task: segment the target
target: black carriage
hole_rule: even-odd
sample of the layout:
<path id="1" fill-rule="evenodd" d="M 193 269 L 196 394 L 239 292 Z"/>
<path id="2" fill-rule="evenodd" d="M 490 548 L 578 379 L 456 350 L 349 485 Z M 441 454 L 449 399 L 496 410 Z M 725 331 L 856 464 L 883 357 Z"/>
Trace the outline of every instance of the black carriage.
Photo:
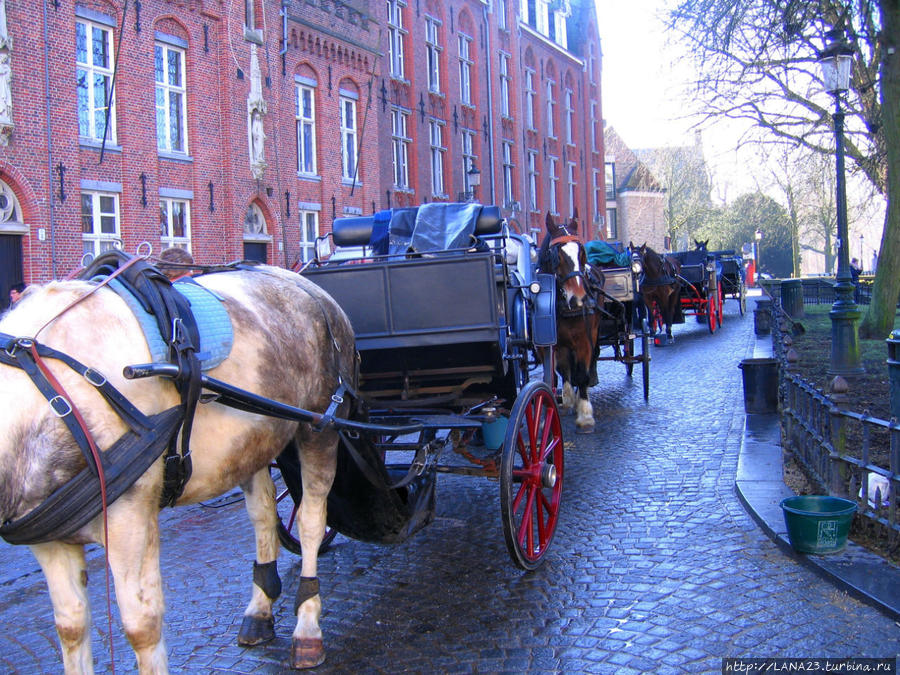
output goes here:
<path id="1" fill-rule="evenodd" d="M 732 250 L 711 252 L 711 254 L 715 259 L 717 266 L 723 299 L 733 299 L 738 301 L 740 316 L 744 315 L 746 311 L 746 288 L 743 264 L 743 258 Z"/>
<path id="2" fill-rule="evenodd" d="M 694 315 L 699 323 L 705 322 L 708 326 L 710 333 L 714 333 L 721 324 L 723 317 L 723 286 L 721 282 L 721 268 L 717 265 L 716 256 L 704 249 L 690 250 L 668 254 L 680 264 L 680 271 L 678 277 L 680 284 L 679 306 L 682 317 Z"/>
<path id="3" fill-rule="evenodd" d="M 559 513 L 563 474 L 563 439 L 555 396 L 545 381 L 529 379 L 534 349 L 555 344 L 555 279 L 533 271 L 529 240 L 508 230 L 496 207 L 467 204 L 432 204 L 416 208 L 396 209 L 373 216 L 335 219 L 330 235 L 317 243 L 317 258 L 301 272 L 335 298 L 353 323 L 359 357 L 359 397 L 367 428 L 342 430 L 337 479 L 329 499 L 328 528 L 360 540 L 390 544 L 405 539 L 433 519 L 436 475 L 441 472 L 498 479 L 503 530 L 512 561 L 525 570 L 539 565 L 553 537 Z M 291 526 L 301 494 L 299 467 L 291 465 L 291 453 L 283 453 L 277 464 L 286 486 L 279 495 L 282 544 L 299 553 Z M 332 244 L 337 248 L 332 256 L 323 253 Z"/>
<path id="4" fill-rule="evenodd" d="M 589 245 L 588 259 L 601 273 L 602 283 L 595 289 L 600 317 L 597 340 L 597 361 L 617 361 L 625 364 L 627 374 L 631 377 L 635 364 L 641 364 L 644 400 L 649 400 L 650 331 L 639 293 L 641 266 L 637 258 L 625 253 L 615 257 L 609 255 L 603 256 Z M 624 257 L 631 258 L 630 266 L 621 266 Z M 605 347 L 612 347 L 612 353 L 608 355 L 600 351 Z M 635 351 L 635 343 L 640 341 L 641 349 L 640 354 Z M 606 242 L 591 242 L 596 245 L 604 245 Z"/>

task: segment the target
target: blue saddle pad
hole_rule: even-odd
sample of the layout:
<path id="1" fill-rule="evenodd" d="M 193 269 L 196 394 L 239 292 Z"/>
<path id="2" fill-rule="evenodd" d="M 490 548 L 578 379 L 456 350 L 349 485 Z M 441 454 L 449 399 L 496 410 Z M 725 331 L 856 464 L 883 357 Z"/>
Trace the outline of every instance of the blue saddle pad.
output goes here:
<path id="1" fill-rule="evenodd" d="M 200 345 L 197 357 L 201 364 L 202 370 L 210 370 L 224 361 L 230 353 L 234 340 L 233 328 L 222 299 L 216 294 L 187 278 L 174 283 L 173 287 L 188 300 L 197 323 L 200 337 Z M 159 332 L 155 318 L 147 312 L 137 298 L 118 279 L 114 279 L 108 284 L 127 304 L 142 327 L 154 363 L 167 361 L 168 347 Z"/>

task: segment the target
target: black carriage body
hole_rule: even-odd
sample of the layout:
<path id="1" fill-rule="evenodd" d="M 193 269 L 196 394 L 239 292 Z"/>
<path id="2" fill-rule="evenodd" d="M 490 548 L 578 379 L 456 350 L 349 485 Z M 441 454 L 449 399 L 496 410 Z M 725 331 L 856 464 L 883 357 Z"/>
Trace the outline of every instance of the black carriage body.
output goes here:
<path id="1" fill-rule="evenodd" d="M 504 390 L 504 394 L 514 393 L 516 383 L 509 381 L 510 364 L 504 351 L 510 341 L 509 309 L 506 302 L 510 285 L 508 276 L 492 252 L 454 251 L 427 257 L 396 259 L 383 258 L 367 262 L 310 268 L 303 273 L 336 299 L 349 317 L 355 331 L 357 348 L 361 358 L 360 389 L 371 398 L 388 400 L 442 397 L 459 401 L 478 392 Z"/>

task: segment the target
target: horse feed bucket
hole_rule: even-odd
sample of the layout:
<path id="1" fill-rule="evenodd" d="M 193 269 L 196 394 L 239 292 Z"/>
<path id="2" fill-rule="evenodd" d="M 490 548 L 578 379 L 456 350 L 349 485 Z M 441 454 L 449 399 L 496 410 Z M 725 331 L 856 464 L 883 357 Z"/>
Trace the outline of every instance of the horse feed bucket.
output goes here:
<path id="1" fill-rule="evenodd" d="M 743 359 L 739 365 L 742 370 L 744 397 L 745 413 L 777 413 L 778 397 L 778 362 L 772 358 Z"/>
<path id="2" fill-rule="evenodd" d="M 845 548 L 851 522 L 857 507 L 856 503 L 850 500 L 831 496 L 792 496 L 781 501 L 788 537 L 792 546 L 797 552 L 815 554 L 826 554 L 840 552 Z"/>

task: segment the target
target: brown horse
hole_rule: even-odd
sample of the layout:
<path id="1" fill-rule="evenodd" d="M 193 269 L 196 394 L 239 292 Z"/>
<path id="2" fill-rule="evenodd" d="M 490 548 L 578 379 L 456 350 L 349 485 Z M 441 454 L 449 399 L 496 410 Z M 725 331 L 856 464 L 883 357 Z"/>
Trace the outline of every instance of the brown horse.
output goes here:
<path id="1" fill-rule="evenodd" d="M 678 261 L 656 252 L 645 244 L 637 248 L 630 244 L 631 250 L 637 253 L 640 258 L 643 269 L 639 289 L 645 305 L 648 311 L 651 328 L 662 330 L 662 325 L 653 325 L 657 323 L 665 324 L 665 342 L 656 344 L 666 344 L 674 341 L 672 334 L 672 324 L 677 321 L 680 310 L 680 283 L 678 279 L 680 268 Z M 658 320 L 654 323 L 654 315 Z"/>
<path id="2" fill-rule="evenodd" d="M 124 300 L 108 287 L 85 281 L 63 281 L 32 287 L 0 324 L 6 355 L 28 349 L 32 341 L 12 337 L 26 336 L 93 368 L 90 376 L 78 373 L 53 356 L 43 362 L 66 393 L 49 402 L 25 371 L 6 362 L 0 365 L 0 427 L 0 523 L 18 522 L 83 468 L 90 466 L 72 432 L 61 419 L 67 401 L 80 412 L 102 458 L 132 431 L 98 393 L 99 383 L 108 381 L 147 417 L 180 408 L 174 382 L 161 378 L 125 380 L 122 367 L 152 361 L 142 328 Z M 335 475 L 338 435 L 333 429 L 316 433 L 309 423 L 265 417 L 222 405 L 213 399 L 197 405 L 190 441 L 193 471 L 176 504 L 192 504 L 213 498 L 239 485 L 245 494 L 247 511 L 255 531 L 256 553 L 250 599 L 237 642 L 248 647 L 274 638 L 273 603 L 282 589 L 275 566 L 279 549 L 274 488 L 269 472 L 270 463 L 293 440 L 298 448 L 303 494 L 298 514 L 298 532 L 302 547 L 302 578 L 295 602 L 296 623 L 292 641 L 292 666 L 313 667 L 323 660 L 316 553 L 325 531 L 326 499 Z M 341 379 L 354 385 L 354 335 L 345 314 L 329 296 L 302 277 L 277 268 L 260 266 L 255 270 L 227 271 L 194 278 L 222 299 L 234 329 L 231 353 L 208 375 L 282 403 L 320 412 L 327 409 Z M 159 561 L 160 544 L 159 517 L 164 458 L 158 458 L 108 507 L 105 520 L 100 514 L 72 533 L 58 539 L 27 541 L 46 575 L 66 673 L 93 673 L 84 544 L 105 544 L 124 631 L 135 652 L 139 673 L 167 673 L 167 650 L 163 638 L 163 586 Z"/>
<path id="3" fill-rule="evenodd" d="M 563 381 L 562 406 L 576 413 L 576 432 L 588 433 L 594 430 L 593 410 L 587 394 L 594 366 L 595 349 L 600 319 L 591 285 L 596 282 L 591 276 L 600 272 L 592 270 L 588 264 L 584 247 L 578 236 L 577 214 L 568 224 L 557 225 L 548 212 L 546 219 L 547 233 L 540 248 L 539 265 L 541 271 L 555 275 L 557 282 L 557 320 L 556 369 Z"/>

